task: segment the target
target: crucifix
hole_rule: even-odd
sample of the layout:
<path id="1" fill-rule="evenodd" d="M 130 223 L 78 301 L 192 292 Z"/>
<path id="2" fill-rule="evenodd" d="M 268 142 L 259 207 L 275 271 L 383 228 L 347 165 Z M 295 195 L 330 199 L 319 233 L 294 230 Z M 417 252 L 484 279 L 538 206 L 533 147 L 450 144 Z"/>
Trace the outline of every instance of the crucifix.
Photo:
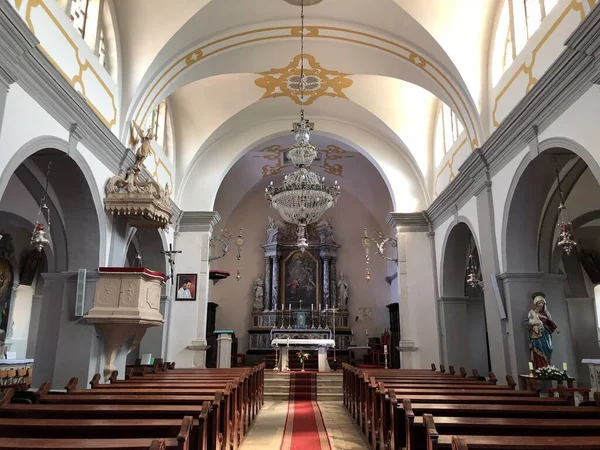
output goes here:
<path id="1" fill-rule="evenodd" d="M 161 254 L 165 254 L 168 258 L 168 262 L 170 269 L 170 274 L 166 277 L 166 281 L 173 278 L 173 268 L 175 264 L 174 258 L 174 254 L 175 255 L 183 252 L 181 251 L 173 250 L 173 248 L 172 244 L 169 244 L 169 250 L 167 251 L 161 251 Z"/>

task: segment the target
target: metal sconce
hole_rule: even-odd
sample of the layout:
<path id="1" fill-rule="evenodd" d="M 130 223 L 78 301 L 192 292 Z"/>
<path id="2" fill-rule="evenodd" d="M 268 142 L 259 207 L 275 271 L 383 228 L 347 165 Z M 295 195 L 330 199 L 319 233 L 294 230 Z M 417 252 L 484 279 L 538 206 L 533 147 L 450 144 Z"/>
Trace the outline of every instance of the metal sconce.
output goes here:
<path id="1" fill-rule="evenodd" d="M 392 248 L 397 248 L 397 239 L 390 237 L 384 237 L 383 233 L 379 231 L 377 237 L 374 238 L 369 236 L 367 228 L 364 228 L 364 235 L 362 242 L 365 249 L 366 271 L 366 282 L 370 281 L 371 277 L 370 268 L 370 249 L 371 243 L 375 243 L 375 254 L 377 254 L 386 260 L 398 263 L 398 259 L 387 256 L 387 249 L 386 247 L 389 242 Z"/>
<path id="2" fill-rule="evenodd" d="M 242 229 L 240 228 L 239 234 L 234 239 L 234 236 L 226 230 L 221 230 L 220 234 L 210 239 L 210 247 L 213 248 L 216 242 L 220 242 L 223 246 L 221 254 L 217 256 L 213 256 L 209 257 L 209 262 L 220 259 L 227 255 L 230 250 L 229 246 L 233 240 L 237 248 L 237 253 L 236 257 L 237 261 L 237 267 L 236 280 L 240 282 L 241 276 L 240 267 L 241 253 L 241 249 L 245 243 L 242 234 Z"/>
<path id="3" fill-rule="evenodd" d="M 478 270 L 473 253 L 473 249 L 475 246 L 471 236 L 469 244 L 469 254 L 468 261 L 467 276 L 466 281 L 469 286 L 474 289 L 479 288 L 484 289 L 484 282 L 480 280 Z"/>

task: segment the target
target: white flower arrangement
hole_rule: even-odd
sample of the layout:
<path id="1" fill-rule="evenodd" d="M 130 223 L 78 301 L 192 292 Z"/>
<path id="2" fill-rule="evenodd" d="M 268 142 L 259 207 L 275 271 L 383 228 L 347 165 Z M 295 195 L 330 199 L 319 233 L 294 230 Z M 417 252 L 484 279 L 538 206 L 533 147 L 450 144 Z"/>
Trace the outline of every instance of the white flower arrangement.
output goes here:
<path id="1" fill-rule="evenodd" d="M 560 380 L 564 380 L 568 378 L 566 372 L 561 370 L 554 366 L 545 366 L 535 370 L 533 373 L 534 377 L 539 379 Z"/>

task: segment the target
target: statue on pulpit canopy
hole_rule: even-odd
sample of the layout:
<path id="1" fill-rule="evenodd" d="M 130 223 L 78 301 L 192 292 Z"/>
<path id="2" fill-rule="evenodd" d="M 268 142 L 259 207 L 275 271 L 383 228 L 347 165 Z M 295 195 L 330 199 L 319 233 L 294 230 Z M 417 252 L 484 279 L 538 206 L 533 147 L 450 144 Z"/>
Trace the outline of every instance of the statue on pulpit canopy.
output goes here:
<path id="1" fill-rule="evenodd" d="M 529 313 L 525 323 L 529 331 L 530 343 L 529 345 L 531 354 L 530 359 L 533 363 L 535 369 L 550 365 L 553 350 L 552 341 L 552 334 L 555 332 L 560 333 L 558 326 L 552 319 L 551 315 L 546 306 L 545 294 L 541 292 L 537 292 L 532 295 L 533 302 L 533 306 Z"/>
<path id="2" fill-rule="evenodd" d="M 256 310 L 263 310 L 264 304 L 263 306 L 264 292 L 264 283 L 261 275 L 259 274 L 254 282 L 253 289 L 253 293 L 254 299 L 253 308 Z"/>
<path id="3" fill-rule="evenodd" d="M 340 272 L 340 278 L 337 283 L 338 293 L 338 309 L 347 309 L 348 306 L 349 288 L 348 282 L 344 278 L 343 272 Z"/>

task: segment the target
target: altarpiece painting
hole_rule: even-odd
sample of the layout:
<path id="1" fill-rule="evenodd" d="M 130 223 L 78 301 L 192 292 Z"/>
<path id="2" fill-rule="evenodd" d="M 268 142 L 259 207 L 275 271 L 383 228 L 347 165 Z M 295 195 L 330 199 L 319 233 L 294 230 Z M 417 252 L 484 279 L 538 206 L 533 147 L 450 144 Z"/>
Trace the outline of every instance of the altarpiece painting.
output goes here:
<path id="1" fill-rule="evenodd" d="M 292 309 L 310 308 L 311 303 L 316 311 L 319 300 L 319 260 L 309 251 L 302 252 L 298 250 L 290 253 L 284 262 L 284 304 L 287 309 L 291 303 Z"/>

